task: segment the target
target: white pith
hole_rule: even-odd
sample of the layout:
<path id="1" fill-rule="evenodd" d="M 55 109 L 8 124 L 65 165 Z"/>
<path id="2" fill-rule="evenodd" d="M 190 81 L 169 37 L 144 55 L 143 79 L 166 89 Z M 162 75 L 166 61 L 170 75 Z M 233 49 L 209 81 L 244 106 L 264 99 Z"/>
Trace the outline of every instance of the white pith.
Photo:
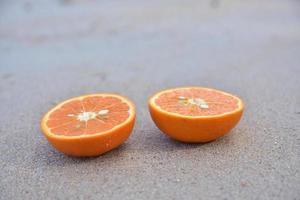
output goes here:
<path id="1" fill-rule="evenodd" d="M 97 112 L 81 112 L 81 113 L 77 115 L 71 114 L 70 114 L 66 116 L 72 117 L 76 117 L 77 119 L 77 120 L 86 122 L 92 119 L 94 119 L 98 116 L 103 116 L 109 113 L 109 110 L 105 109 L 104 109 L 102 110 L 101 110 Z"/>
<path id="2" fill-rule="evenodd" d="M 195 105 L 203 109 L 208 109 L 209 107 L 207 103 L 204 99 L 198 98 L 188 98 L 181 96 L 179 98 L 179 102 L 182 102 L 186 104 L 187 105 Z"/>

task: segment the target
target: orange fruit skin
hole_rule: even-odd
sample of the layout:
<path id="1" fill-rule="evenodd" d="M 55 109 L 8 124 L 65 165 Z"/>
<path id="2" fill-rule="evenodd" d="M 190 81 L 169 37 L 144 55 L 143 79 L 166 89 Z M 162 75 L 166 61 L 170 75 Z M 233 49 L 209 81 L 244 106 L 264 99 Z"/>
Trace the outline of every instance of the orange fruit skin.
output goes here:
<path id="1" fill-rule="evenodd" d="M 157 127 L 164 133 L 173 139 L 184 142 L 191 143 L 202 143 L 212 141 L 226 134 L 233 128 L 234 128 L 241 118 L 244 108 L 243 102 L 239 109 L 234 112 L 222 115 L 216 116 L 200 117 L 196 117 L 182 116 L 169 114 L 160 110 L 155 106 L 151 104 L 149 99 L 148 107 L 152 118 Z"/>
<path id="2" fill-rule="evenodd" d="M 135 119 L 136 117 L 134 104 L 127 99 L 126 100 L 132 104 L 133 108 L 132 117 L 125 123 L 117 127 L 102 134 L 103 133 L 92 135 L 86 136 L 72 137 L 58 136 L 51 134 L 46 126 L 46 118 L 44 117 L 41 122 L 41 127 L 42 131 L 51 145 L 59 151 L 65 154 L 70 156 L 83 157 L 98 156 L 118 147 L 126 141 L 130 135 L 134 127 Z"/>

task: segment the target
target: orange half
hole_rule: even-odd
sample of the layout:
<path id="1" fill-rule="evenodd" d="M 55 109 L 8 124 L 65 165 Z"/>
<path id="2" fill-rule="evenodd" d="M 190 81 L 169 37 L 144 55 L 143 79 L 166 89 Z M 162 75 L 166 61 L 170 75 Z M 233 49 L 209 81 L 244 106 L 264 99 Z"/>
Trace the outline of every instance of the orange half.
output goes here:
<path id="1" fill-rule="evenodd" d="M 90 95 L 80 96 L 65 101 L 59 104 L 45 114 L 41 122 L 41 127 L 44 134 L 50 143 L 58 150 L 68 155 L 77 156 L 95 156 L 100 155 L 117 147 L 123 143 L 129 136 L 134 126 L 135 116 L 135 108 L 133 103 L 129 100 L 121 96 L 113 94 L 92 94 Z"/>
<path id="2" fill-rule="evenodd" d="M 244 109 L 244 105 L 241 99 L 238 97 L 225 92 L 213 89 L 200 87 L 186 87 L 182 88 L 176 88 L 162 91 L 156 94 L 149 99 L 149 108 L 152 119 L 160 130 L 172 138 L 184 142 L 206 142 L 214 140 L 228 133 L 239 121 L 242 115 Z"/>

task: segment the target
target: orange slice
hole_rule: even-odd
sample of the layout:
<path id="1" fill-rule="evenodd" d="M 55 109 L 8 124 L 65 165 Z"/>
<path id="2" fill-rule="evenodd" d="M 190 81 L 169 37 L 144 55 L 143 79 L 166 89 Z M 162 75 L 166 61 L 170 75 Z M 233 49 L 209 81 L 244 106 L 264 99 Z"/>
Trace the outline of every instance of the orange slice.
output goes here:
<path id="1" fill-rule="evenodd" d="M 43 118 L 41 124 L 42 131 L 50 143 L 58 150 L 68 155 L 77 156 L 97 156 L 113 149 L 122 144 L 129 136 L 133 129 L 135 118 L 135 107 L 129 100 L 121 96 L 113 94 L 92 94 L 90 95 L 80 96 L 65 101 L 59 104 L 49 111 Z"/>
<path id="2" fill-rule="evenodd" d="M 244 105 L 241 99 L 236 96 L 218 90 L 200 87 L 187 87 L 183 88 L 176 88 L 163 91 L 156 94 L 149 99 L 149 108 L 152 119 L 160 130 L 172 138 L 184 142 L 206 142 L 214 140 L 219 137 L 224 135 L 230 131 L 239 121 L 243 113 Z"/>

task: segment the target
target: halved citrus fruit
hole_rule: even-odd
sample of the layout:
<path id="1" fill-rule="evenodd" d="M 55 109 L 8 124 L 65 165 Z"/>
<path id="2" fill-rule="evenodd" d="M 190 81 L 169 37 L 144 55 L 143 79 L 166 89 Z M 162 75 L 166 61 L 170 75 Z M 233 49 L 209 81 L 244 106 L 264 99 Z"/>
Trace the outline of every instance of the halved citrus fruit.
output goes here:
<path id="1" fill-rule="evenodd" d="M 214 140 L 219 137 L 224 135 L 230 131 L 239 121 L 243 113 L 244 105 L 241 99 L 236 96 L 218 90 L 200 87 L 186 87 L 182 88 L 176 88 L 163 91 L 156 94 L 149 99 L 149 108 L 152 119 L 160 130 L 172 138 L 184 142 L 206 142 Z"/>
<path id="2" fill-rule="evenodd" d="M 121 96 L 113 94 L 92 94 L 90 95 L 80 96 L 65 101 L 59 104 L 49 111 L 43 118 L 41 124 L 42 131 L 50 143 L 58 150 L 68 155 L 77 156 L 97 156 L 113 149 L 122 144 L 129 136 L 133 129 L 135 118 L 135 108 L 133 103 L 127 99 Z"/>

